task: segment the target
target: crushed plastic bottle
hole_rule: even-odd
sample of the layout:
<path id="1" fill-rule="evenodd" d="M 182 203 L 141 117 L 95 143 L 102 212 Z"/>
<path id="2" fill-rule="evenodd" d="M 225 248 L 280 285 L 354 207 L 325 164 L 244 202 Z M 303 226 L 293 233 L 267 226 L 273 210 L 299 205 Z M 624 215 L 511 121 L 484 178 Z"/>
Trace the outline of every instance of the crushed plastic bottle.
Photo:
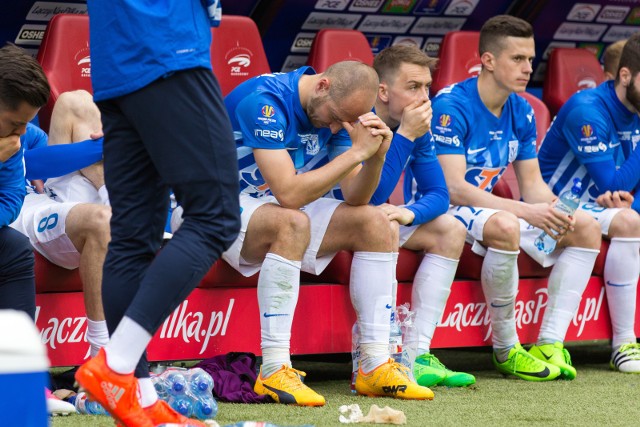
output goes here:
<path id="1" fill-rule="evenodd" d="M 81 414 L 96 415 L 109 415 L 108 413 L 101 404 L 95 401 L 90 400 L 85 392 L 81 392 L 76 395 L 69 398 L 68 401 L 75 406 L 77 412 Z"/>

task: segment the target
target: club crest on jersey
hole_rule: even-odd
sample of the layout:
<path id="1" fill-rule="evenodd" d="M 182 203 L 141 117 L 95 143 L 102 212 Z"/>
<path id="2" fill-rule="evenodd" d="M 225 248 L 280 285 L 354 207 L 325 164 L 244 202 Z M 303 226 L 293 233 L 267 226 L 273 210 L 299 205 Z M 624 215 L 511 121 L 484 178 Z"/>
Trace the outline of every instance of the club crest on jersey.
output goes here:
<path id="1" fill-rule="evenodd" d="M 320 149 L 319 140 L 317 134 L 299 134 L 301 144 L 305 145 L 305 154 L 313 156 L 319 153 Z"/>
<path id="2" fill-rule="evenodd" d="M 272 118 L 275 116 L 276 112 L 275 108 L 273 106 L 269 105 L 264 105 L 261 109 L 261 114 L 262 116 L 257 118 L 257 120 L 264 124 L 270 124 L 276 122 L 275 118 Z"/>

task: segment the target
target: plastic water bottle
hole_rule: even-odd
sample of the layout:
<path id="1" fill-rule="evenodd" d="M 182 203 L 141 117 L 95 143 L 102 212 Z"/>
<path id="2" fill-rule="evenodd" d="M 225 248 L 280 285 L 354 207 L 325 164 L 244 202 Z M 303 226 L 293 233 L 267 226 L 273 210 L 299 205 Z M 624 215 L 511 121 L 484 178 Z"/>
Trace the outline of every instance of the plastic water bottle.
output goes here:
<path id="1" fill-rule="evenodd" d="M 198 399 L 195 404 L 194 409 L 194 416 L 199 419 L 203 420 L 210 419 L 214 418 L 218 412 L 218 405 L 213 397 Z"/>
<path id="2" fill-rule="evenodd" d="M 359 368 L 360 351 L 359 342 L 360 338 L 359 327 L 356 320 L 352 328 L 352 349 L 351 353 L 352 357 L 352 369 L 351 384 L 350 388 L 352 393 L 356 393 L 355 385 Z"/>
<path id="3" fill-rule="evenodd" d="M 197 395 L 203 394 L 206 395 L 211 395 L 211 391 L 213 388 L 213 380 L 210 375 L 200 368 L 196 368 L 191 370 L 191 374 L 189 382 L 192 392 Z"/>
<path id="4" fill-rule="evenodd" d="M 395 306 L 391 313 L 390 320 L 389 352 L 391 357 L 398 363 L 402 363 L 402 332 L 401 325 L 398 319 L 397 310 Z"/>
<path id="5" fill-rule="evenodd" d="M 95 415 L 108 415 L 108 413 L 101 404 L 95 401 L 89 400 L 89 399 L 85 392 L 79 392 L 76 396 L 72 396 L 69 400 L 75 407 L 78 413 L 82 414 Z"/>
<path id="6" fill-rule="evenodd" d="M 170 371 L 166 377 L 167 389 L 168 393 L 173 396 L 177 396 L 182 395 L 186 393 L 186 380 L 183 374 L 179 372 L 175 371 Z"/>
<path id="7" fill-rule="evenodd" d="M 210 375 L 201 368 L 194 368 L 189 371 L 190 375 L 188 379 L 189 387 L 195 400 L 193 409 L 195 417 L 204 420 L 213 418 L 217 415 L 218 409 L 217 403 L 211 394 L 214 386 L 214 382 Z"/>
<path id="8" fill-rule="evenodd" d="M 580 203 L 580 193 L 582 188 L 582 184 L 580 178 L 575 178 L 571 189 L 560 194 L 559 199 L 553 208 L 558 211 L 569 216 L 573 215 Z M 543 231 L 536 239 L 534 243 L 537 249 L 549 255 L 555 248 L 557 241 Z"/>
<path id="9" fill-rule="evenodd" d="M 212 394 L 214 384 L 212 378 L 207 372 L 200 368 L 194 368 L 189 370 L 177 368 L 169 368 L 161 374 L 152 376 L 152 381 L 159 397 L 170 405 L 174 410 L 187 417 L 194 417 L 204 420 L 210 419 L 216 416 L 218 411 L 218 405 Z"/>

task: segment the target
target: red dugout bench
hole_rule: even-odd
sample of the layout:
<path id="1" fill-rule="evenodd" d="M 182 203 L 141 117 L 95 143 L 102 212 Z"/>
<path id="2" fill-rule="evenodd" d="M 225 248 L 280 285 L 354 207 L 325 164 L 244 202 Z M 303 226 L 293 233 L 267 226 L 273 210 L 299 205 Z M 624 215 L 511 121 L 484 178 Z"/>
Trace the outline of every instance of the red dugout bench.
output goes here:
<path id="1" fill-rule="evenodd" d="M 200 359 L 232 351 L 246 351 L 260 353 L 260 335 L 259 314 L 256 293 L 257 277 L 245 278 L 220 260 L 210 270 L 200 284 L 164 323 L 153 339 L 148 354 L 151 361 Z M 292 335 L 291 350 L 293 354 L 347 353 L 351 348 L 351 326 L 355 320 L 348 289 L 351 260 L 351 253 L 340 252 L 321 276 L 303 275 Z M 71 271 L 55 266 L 37 253 L 36 260 L 37 307 L 36 320 L 53 366 L 79 365 L 87 358 L 89 349 L 85 336 L 86 322 L 80 277 L 77 271 Z M 491 345 L 489 320 L 479 280 L 482 260 L 466 247 L 446 309 L 433 340 L 433 347 L 458 347 Z M 87 67 L 90 60 L 86 53 L 88 35 L 85 16 L 71 15 L 58 15 L 51 20 L 38 57 L 51 81 L 54 100 L 63 91 L 81 88 L 90 90 Z M 261 41 L 254 23 L 249 18 L 224 16 L 221 27 L 213 30 L 212 65 L 225 94 L 246 78 L 270 71 Z M 535 341 L 547 299 L 546 286 L 548 272 L 522 253 L 519 260 L 520 286 L 516 308 L 516 317 L 522 343 Z M 606 247 L 605 243 L 580 306 L 569 329 L 567 341 L 609 339 L 611 332 L 602 276 Z M 411 286 L 421 255 L 402 249 L 398 265 L 399 304 L 410 300 Z M 503 196 L 511 197 L 511 188 L 503 182 L 496 190 Z M 47 127 L 51 105 L 41 110 L 41 121 Z M 539 106 L 534 105 L 536 118 L 548 124 L 549 118 L 540 117 Z M 368 55 L 353 52 L 350 56 L 367 61 Z M 450 56 L 450 50 L 443 50 L 441 58 Z M 444 82 L 442 70 L 437 82 Z"/>

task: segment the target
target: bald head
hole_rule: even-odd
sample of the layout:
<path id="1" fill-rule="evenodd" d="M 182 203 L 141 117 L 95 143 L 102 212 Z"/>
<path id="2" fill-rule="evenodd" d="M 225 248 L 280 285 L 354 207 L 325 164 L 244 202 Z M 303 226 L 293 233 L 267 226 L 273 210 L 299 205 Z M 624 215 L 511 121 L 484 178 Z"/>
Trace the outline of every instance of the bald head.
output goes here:
<path id="1" fill-rule="evenodd" d="M 358 61 L 341 61 L 329 67 L 322 75 L 330 80 L 329 96 L 334 102 L 338 103 L 356 93 L 371 94 L 372 99 L 376 98 L 379 82 L 378 76 L 373 68 Z"/>

